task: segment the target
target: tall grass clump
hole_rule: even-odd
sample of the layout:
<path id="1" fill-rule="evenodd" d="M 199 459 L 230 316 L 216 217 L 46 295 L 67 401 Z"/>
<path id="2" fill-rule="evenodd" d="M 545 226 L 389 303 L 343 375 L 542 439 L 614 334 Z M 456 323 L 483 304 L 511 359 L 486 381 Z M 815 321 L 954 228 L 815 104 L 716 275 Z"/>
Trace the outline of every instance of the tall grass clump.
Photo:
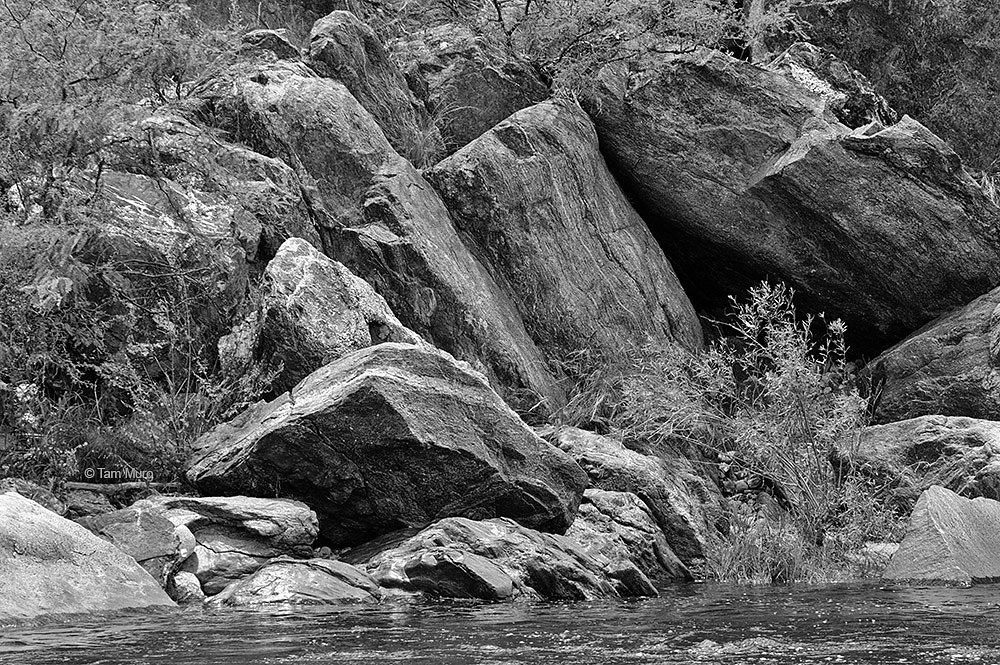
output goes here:
<path id="1" fill-rule="evenodd" d="M 745 302 L 733 300 L 730 316 L 718 325 L 721 334 L 704 352 L 695 354 L 672 349 L 644 350 L 620 377 L 620 397 L 612 420 L 627 440 L 660 446 L 701 450 L 704 460 L 717 462 L 720 486 L 729 497 L 728 533 L 722 536 L 709 563 L 710 574 L 721 580 L 747 582 L 804 580 L 837 577 L 867 563 L 863 555 L 867 541 L 892 539 L 899 522 L 882 501 L 880 487 L 833 462 L 853 438 L 849 435 L 865 424 L 867 405 L 856 389 L 851 364 L 846 360 L 845 324 L 822 315 L 799 317 L 793 304 L 793 291 L 785 286 L 764 283 L 751 289 Z"/>

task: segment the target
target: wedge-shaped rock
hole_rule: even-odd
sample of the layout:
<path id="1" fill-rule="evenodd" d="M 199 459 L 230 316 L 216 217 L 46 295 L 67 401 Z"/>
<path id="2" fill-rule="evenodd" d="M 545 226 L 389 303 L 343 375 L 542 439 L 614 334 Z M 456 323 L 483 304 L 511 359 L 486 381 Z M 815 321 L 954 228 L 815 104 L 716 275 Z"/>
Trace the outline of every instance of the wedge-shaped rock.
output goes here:
<path id="1" fill-rule="evenodd" d="M 270 559 L 282 556 L 309 557 L 318 532 L 316 514 L 301 502 L 239 496 L 223 497 L 163 497 L 157 496 L 135 503 L 133 509 L 157 511 L 176 525 L 186 527 L 193 535 L 196 542 L 193 553 L 184 562 L 182 570 L 196 575 L 206 596 L 216 594 L 232 582 L 251 574 Z"/>
<path id="2" fill-rule="evenodd" d="M 625 447 L 619 440 L 575 428 L 566 427 L 542 431 L 545 437 L 553 441 L 585 470 L 590 480 L 591 487 L 612 492 L 630 492 L 639 497 L 652 514 L 674 553 L 687 565 L 703 558 L 715 533 L 713 515 L 718 512 L 719 493 L 695 474 L 688 461 L 680 458 L 670 461 L 636 452 Z"/>
<path id="3" fill-rule="evenodd" d="M 389 142 L 398 153 L 418 165 L 432 162 L 443 149 L 443 144 L 439 131 L 429 119 L 425 107 L 415 99 L 402 73 L 390 59 L 388 53 L 371 28 L 349 11 L 334 11 L 315 23 L 309 35 L 308 59 L 311 66 L 322 75 L 339 80 L 378 122 Z"/>
<path id="4" fill-rule="evenodd" d="M 663 58 L 656 68 L 624 78 L 606 70 L 602 88 L 591 108 L 609 165 L 661 242 L 696 303 L 724 306 L 729 295 L 742 292 L 764 277 L 794 285 L 802 308 L 845 319 L 855 352 L 878 352 L 936 317 L 966 303 L 1000 284 L 1000 210 L 990 201 L 948 145 L 908 116 L 888 128 L 875 124 L 852 130 L 836 119 L 826 97 L 788 77 L 707 49 Z"/>
<path id="5" fill-rule="evenodd" d="M 886 579 L 908 582 L 967 585 L 1000 581 L 1000 502 L 985 498 L 967 499 L 939 486 L 933 486 L 922 494 L 911 515 L 906 535 L 883 574 Z"/>
<path id="6" fill-rule="evenodd" d="M 448 597 L 502 600 L 516 597 L 583 600 L 607 597 L 656 595 L 655 589 L 640 571 L 633 566 L 629 574 L 613 567 L 612 562 L 600 555 L 593 556 L 572 540 L 564 536 L 537 532 L 504 518 L 479 521 L 462 518 L 447 518 L 416 533 L 409 531 L 390 535 L 345 554 L 344 559 L 366 569 L 379 584 L 385 587 Z M 615 578 L 608 572 L 619 573 Z"/>
<path id="7" fill-rule="evenodd" d="M 509 516 L 530 527 L 563 532 L 574 518 L 586 480 L 584 472 L 562 452 L 538 438 L 491 389 L 483 377 L 449 355 L 433 349 L 390 343 L 359 350 L 314 372 L 286 395 L 255 407 L 199 439 L 187 476 L 204 493 L 243 493 L 294 498 L 308 503 L 319 515 L 321 533 L 333 545 L 353 545 L 404 526 L 422 526 L 446 516 L 488 517 Z"/>
<path id="8" fill-rule="evenodd" d="M 0 622 L 61 613 L 87 613 L 174 605 L 154 579 L 131 557 L 76 523 L 61 517 L 14 492 L 0 494 Z"/>
<path id="9" fill-rule="evenodd" d="M 274 604 L 313 605 L 323 605 L 353 603 L 375 603 L 382 597 L 379 587 L 368 575 L 346 563 L 324 559 L 307 559 L 303 560 L 280 558 L 269 562 L 245 579 L 233 583 L 213 598 L 211 602 L 228 606 L 254 606 Z"/>
<path id="10" fill-rule="evenodd" d="M 653 581 L 692 580 L 691 573 L 672 551 L 662 531 L 644 502 L 631 492 L 612 492 L 596 489 L 587 489 L 578 516 L 565 535 L 581 545 L 589 554 L 610 560 L 614 572 L 610 573 L 613 578 L 631 574 L 636 568 Z"/>
<path id="11" fill-rule="evenodd" d="M 964 306 L 939 318 L 880 355 L 865 368 L 866 382 L 877 395 L 875 416 L 878 422 L 889 422 L 919 416 L 936 414 L 1000 420 L 1000 289 L 995 289 Z"/>
<path id="12" fill-rule="evenodd" d="M 606 167 L 592 123 L 578 104 L 565 102 L 545 102 L 520 111 L 425 173 L 449 207 L 460 230 L 501 286 L 511 295 L 532 338 L 551 357 L 559 360 L 584 349 L 600 351 L 602 356 L 615 357 L 648 343 L 679 343 L 694 350 L 702 344 L 701 325 L 668 260 L 639 215 L 635 212 Z"/>
<path id="13" fill-rule="evenodd" d="M 434 190 L 413 166 L 394 151 L 374 119 L 340 82 L 318 76 L 299 62 L 241 59 L 199 82 L 193 89 L 190 115 L 221 129 L 260 153 L 282 159 L 311 181 L 305 188 L 321 231 L 323 251 L 369 283 L 384 297 L 400 321 L 429 342 L 482 369 L 505 398 L 523 412 L 542 402 L 555 409 L 566 396 L 546 366 L 544 357 L 528 335 L 513 303 L 461 241 L 447 210 Z"/>
<path id="14" fill-rule="evenodd" d="M 325 256 L 303 239 L 287 239 L 267 266 L 261 288 L 261 303 L 256 319 L 237 331 L 232 337 L 220 342 L 220 346 L 237 350 L 229 356 L 245 355 L 245 360 L 261 360 L 282 368 L 271 386 L 279 393 L 287 391 L 313 371 L 346 354 L 371 345 L 391 341 L 418 345 L 424 343 L 419 336 L 402 325 L 391 311 L 385 301 L 368 283 L 351 273 L 345 266 Z"/>
<path id="15" fill-rule="evenodd" d="M 838 446 L 840 456 L 848 464 L 862 472 L 872 475 L 894 487 L 901 499 L 915 501 L 919 494 L 932 485 L 939 485 L 967 497 L 984 497 L 1000 501 L 1000 422 L 960 417 L 925 416 L 866 428 L 845 438 Z"/>

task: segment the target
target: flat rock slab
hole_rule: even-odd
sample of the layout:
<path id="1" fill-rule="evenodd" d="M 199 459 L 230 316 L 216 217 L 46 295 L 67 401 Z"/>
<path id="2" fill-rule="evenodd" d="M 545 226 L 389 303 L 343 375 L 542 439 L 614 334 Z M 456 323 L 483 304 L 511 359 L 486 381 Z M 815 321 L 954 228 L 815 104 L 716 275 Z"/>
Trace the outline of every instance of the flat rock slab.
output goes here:
<path id="1" fill-rule="evenodd" d="M 967 499 L 939 486 L 933 486 L 922 494 L 911 516 L 907 533 L 883 574 L 884 579 L 906 582 L 967 585 L 1000 581 L 1000 502 L 985 498 Z"/>
<path id="2" fill-rule="evenodd" d="M 174 604 L 153 578 L 131 557 L 78 524 L 63 518 L 14 492 L 0 494 L 0 621 L 23 619 L 62 613 L 87 613 L 162 606 L 171 608 Z"/>

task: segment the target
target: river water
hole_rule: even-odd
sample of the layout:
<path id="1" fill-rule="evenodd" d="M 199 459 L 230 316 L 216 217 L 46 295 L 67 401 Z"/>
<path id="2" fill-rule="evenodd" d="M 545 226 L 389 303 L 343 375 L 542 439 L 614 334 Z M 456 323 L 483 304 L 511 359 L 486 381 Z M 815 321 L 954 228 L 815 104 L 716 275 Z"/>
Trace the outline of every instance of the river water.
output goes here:
<path id="1" fill-rule="evenodd" d="M 598 665 L 654 663 L 757 664 L 798 663 L 980 663 L 1000 665 L 1000 587 L 913 589 L 854 585 L 751 588 L 716 585 L 691 585 L 665 590 L 660 598 L 629 602 L 537 603 L 482 605 L 448 602 L 284 611 L 211 610 L 193 609 L 93 618 L 0 628 L 0 664 L 41 665 L 54 663 L 210 665 L 293 664 L 504 664 L 508 663 Z"/>

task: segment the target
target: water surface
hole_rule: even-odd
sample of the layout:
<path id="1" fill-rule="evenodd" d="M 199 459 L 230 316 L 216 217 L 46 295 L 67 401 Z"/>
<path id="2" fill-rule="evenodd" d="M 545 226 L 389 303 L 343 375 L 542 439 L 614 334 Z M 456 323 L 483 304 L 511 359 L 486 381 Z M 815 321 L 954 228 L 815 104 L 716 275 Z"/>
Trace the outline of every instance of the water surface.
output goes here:
<path id="1" fill-rule="evenodd" d="M 791 663 L 980 663 L 1000 665 L 999 587 L 913 589 L 855 585 L 756 589 L 717 585 L 692 585 L 664 591 L 661 598 L 627 602 L 549 603 L 479 605 L 451 602 L 412 604 L 393 603 L 375 607 L 252 611 L 187 609 L 153 614 L 128 614 L 37 625 L 0 628 L 0 663 L 42 665 L 57 663 L 104 664 L 236 665 L 305 663 L 412 664 L 531 664 L 618 665 L 648 663 L 764 664 Z"/>

